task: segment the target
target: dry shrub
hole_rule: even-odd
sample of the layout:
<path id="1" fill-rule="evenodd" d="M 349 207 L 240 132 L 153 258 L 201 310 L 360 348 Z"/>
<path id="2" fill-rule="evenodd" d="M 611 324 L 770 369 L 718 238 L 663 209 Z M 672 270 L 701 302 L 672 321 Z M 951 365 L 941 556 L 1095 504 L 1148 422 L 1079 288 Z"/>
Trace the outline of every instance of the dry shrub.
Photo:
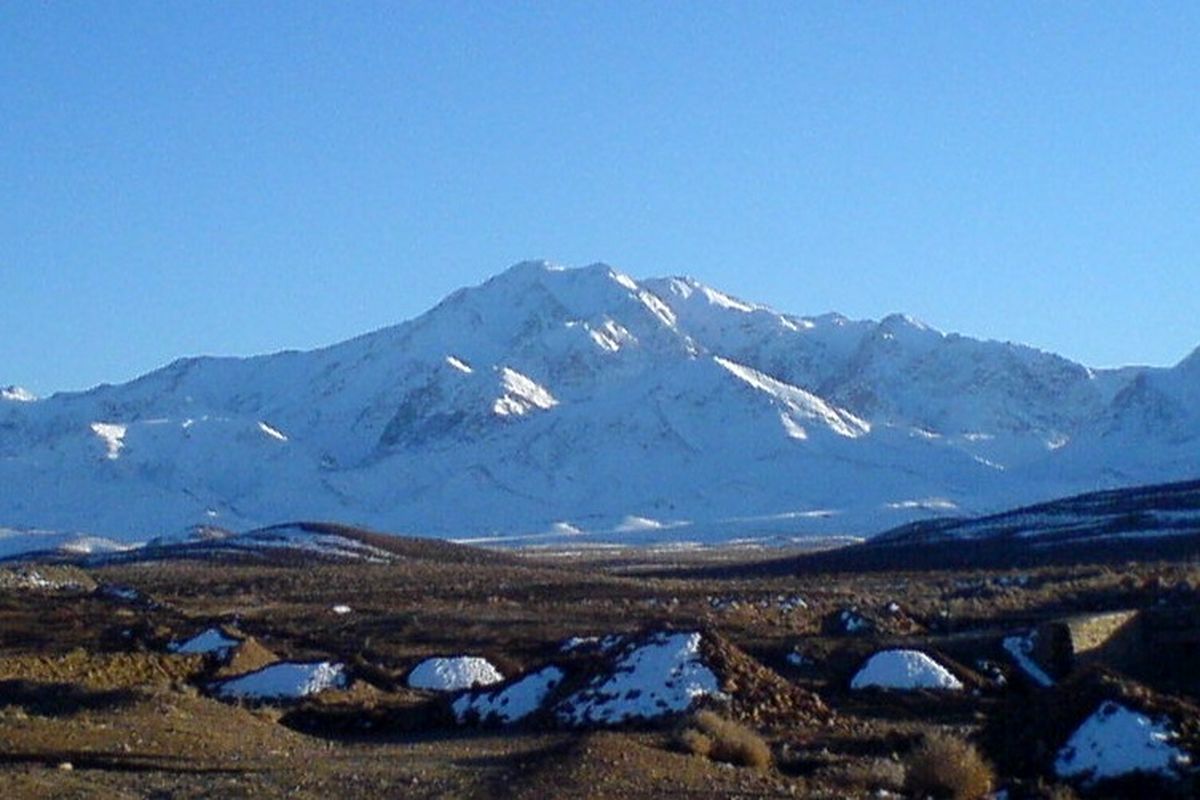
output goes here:
<path id="1" fill-rule="evenodd" d="M 922 797 L 929 796 L 959 800 L 977 800 L 991 792 L 994 784 L 993 768 L 980 755 L 973 745 L 960 739 L 943 734 L 931 734 L 908 756 L 906 785 L 909 792 Z"/>
<path id="2" fill-rule="evenodd" d="M 742 724 L 724 718 L 711 711 L 700 711 L 693 716 L 677 738 L 679 746 L 686 751 L 718 762 L 763 769 L 771 764 L 771 754 L 769 746 L 759 734 Z"/>
<path id="3" fill-rule="evenodd" d="M 710 736 L 692 727 L 687 727 L 679 733 L 678 742 L 682 749 L 693 754 L 708 758 L 712 752 L 713 742 Z"/>

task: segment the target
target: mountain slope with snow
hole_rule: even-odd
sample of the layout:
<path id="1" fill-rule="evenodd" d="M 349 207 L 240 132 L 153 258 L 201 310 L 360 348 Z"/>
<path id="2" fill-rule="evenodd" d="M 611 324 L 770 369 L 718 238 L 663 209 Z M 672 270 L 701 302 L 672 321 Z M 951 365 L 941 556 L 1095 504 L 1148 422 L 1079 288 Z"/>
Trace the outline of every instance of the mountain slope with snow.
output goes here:
<path id="1" fill-rule="evenodd" d="M 639 541 L 868 533 L 935 513 L 976 513 L 1123 482 L 1188 478 L 1200 473 L 1200 422 L 1193 402 L 1200 392 L 1200 355 L 1173 368 L 1096 371 L 1032 348 L 944 334 L 899 314 L 877 322 L 781 314 L 682 277 L 637 281 L 604 264 L 574 270 L 527 261 L 476 287 L 458 290 L 421 317 L 319 350 L 243 358 L 185 358 L 129 383 L 38 400 L 18 389 L 4 390 L 0 415 L 0 526 L 96 533 L 127 540 L 169 534 L 202 523 L 245 529 L 295 519 L 331 519 L 389 530 L 453 538 L 535 542 L 587 533 Z"/>

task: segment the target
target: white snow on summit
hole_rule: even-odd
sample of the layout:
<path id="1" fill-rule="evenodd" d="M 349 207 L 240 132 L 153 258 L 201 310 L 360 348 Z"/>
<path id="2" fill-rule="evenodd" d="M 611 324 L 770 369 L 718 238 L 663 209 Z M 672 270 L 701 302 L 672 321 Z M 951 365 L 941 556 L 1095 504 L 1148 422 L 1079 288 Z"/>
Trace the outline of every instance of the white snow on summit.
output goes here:
<path id="1" fill-rule="evenodd" d="M 899 314 L 877 321 L 785 314 L 686 278 L 635 279 L 605 264 L 572 269 L 526 261 L 475 287 L 460 289 L 416 319 L 317 350 L 244 358 L 184 358 L 131 382 L 29 402 L 0 402 L 0 525 L 140 539 L 205 523 L 242 531 L 297 519 L 345 520 L 383 530 L 484 541 L 554 541 L 556 523 L 569 519 L 573 538 L 636 542 L 864 536 L 929 515 L 977 515 L 1103 487 L 1184 479 L 1200 474 L 1200 356 L 1169 369 L 1094 370 L 1031 348 L 943 333 Z M 622 526 L 631 517 L 664 521 L 655 530 Z"/>

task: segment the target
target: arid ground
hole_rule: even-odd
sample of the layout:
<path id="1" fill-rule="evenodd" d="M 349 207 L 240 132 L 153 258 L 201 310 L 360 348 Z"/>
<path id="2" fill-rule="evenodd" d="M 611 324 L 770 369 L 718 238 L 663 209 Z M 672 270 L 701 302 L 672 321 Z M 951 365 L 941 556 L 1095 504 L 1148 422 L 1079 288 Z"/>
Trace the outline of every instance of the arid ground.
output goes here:
<path id="1" fill-rule="evenodd" d="M 259 558 L 180 558 L 94 565 L 10 565 L 0 570 L 0 781 L 3 797 L 808 797 L 969 796 L 982 786 L 1018 797 L 1118 796 L 1152 789 L 1162 796 L 1194 796 L 1195 776 L 1067 785 L 1051 769 L 1057 749 L 1101 699 L 1120 699 L 1173 719 L 1182 749 L 1199 753 L 1197 635 L 1200 565 L 1189 561 L 1061 565 L 1032 569 L 837 572 L 770 564 L 788 553 L 752 550 L 498 553 L 409 542 L 397 547 L 393 563 L 339 563 L 293 554 Z M 680 732 L 695 722 L 687 714 L 609 728 L 564 726 L 550 714 L 535 714 L 514 727 L 460 724 L 449 711 L 450 696 L 407 688 L 407 672 L 429 655 L 485 656 L 507 677 L 563 660 L 577 674 L 597 667 L 561 653 L 568 638 L 663 631 L 700 631 L 726 699 L 709 705 L 741 735 L 763 743 L 767 756 L 723 758 Z M 222 677 L 255 669 L 276 659 L 325 659 L 344 663 L 353 684 L 296 701 L 259 703 L 216 699 L 208 689 Z M 1001 645 L 1005 638 L 1112 611 L 1135 611 L 1087 652 L 1072 653 L 1069 634 L 1041 657 L 1055 685 L 1039 687 Z M 936 659 L 963 684 L 958 691 L 850 689 L 851 678 L 876 650 L 899 647 L 919 650 Z M 214 625 L 248 638 L 229 661 L 171 653 L 169 646 Z M 932 747 L 954 775 L 929 777 L 919 754 Z"/>

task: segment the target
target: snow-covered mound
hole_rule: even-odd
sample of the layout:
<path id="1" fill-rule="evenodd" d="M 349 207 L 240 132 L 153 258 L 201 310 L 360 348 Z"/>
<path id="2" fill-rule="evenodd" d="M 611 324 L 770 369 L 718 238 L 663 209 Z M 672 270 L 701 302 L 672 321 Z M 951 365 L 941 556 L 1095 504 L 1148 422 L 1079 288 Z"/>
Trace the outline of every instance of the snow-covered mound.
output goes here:
<path id="1" fill-rule="evenodd" d="M 504 724 L 511 724 L 524 719 L 540 709 L 552 691 L 562 682 L 565 673 L 556 666 L 548 666 L 521 678 L 508 686 L 494 691 L 468 692 L 456 699 L 452 705 L 452 710 L 460 723 L 474 718 L 484 722 L 494 720 Z"/>
<path id="2" fill-rule="evenodd" d="M 211 655 L 221 660 L 225 660 L 235 648 L 241 645 L 241 640 L 228 636 L 218 628 L 209 628 L 185 641 L 168 645 L 168 651 L 179 654 L 200 654 Z"/>
<path id="3" fill-rule="evenodd" d="M 1081 778 L 1089 782 L 1140 772 L 1171 776 L 1190 765 L 1190 757 L 1170 743 L 1176 736 L 1165 720 L 1155 721 L 1114 701 L 1105 701 L 1073 734 L 1057 754 L 1054 767 L 1058 776 L 1064 778 Z"/>
<path id="4" fill-rule="evenodd" d="M 473 656 L 457 656 L 455 657 L 436 657 L 427 659 L 416 666 L 408 676 L 408 685 L 412 688 L 443 692 L 450 692 L 503 682 L 504 677 L 487 659 Z"/>
<path id="5" fill-rule="evenodd" d="M 698 632 L 670 633 L 663 632 L 632 644 L 617 660 L 611 674 L 599 676 L 589 685 L 563 699 L 555 712 L 559 720 L 567 725 L 614 725 L 633 720 L 647 720 L 688 710 L 699 697 L 721 696 L 717 676 L 704 662 L 701 652 L 702 635 Z"/>
<path id="6" fill-rule="evenodd" d="M 881 651 L 873 655 L 851 680 L 851 688 L 856 690 L 871 687 L 902 690 L 933 689 L 944 690 L 962 690 L 963 684 L 952 673 L 925 653 L 915 650 L 896 649 Z"/>
<path id="7" fill-rule="evenodd" d="M 333 688 L 344 688 L 349 684 L 343 665 L 326 661 L 311 662 L 287 662 L 272 664 L 254 672 L 214 684 L 212 689 L 219 697 L 251 699 L 296 699 Z"/>
<path id="8" fill-rule="evenodd" d="M 256 551 L 287 550 L 340 560 L 363 561 L 373 563 L 383 563 L 393 560 L 392 553 L 349 536 L 316 530 L 299 525 L 285 525 L 249 532 L 221 540 L 220 545 L 225 548 Z"/>
<path id="9" fill-rule="evenodd" d="M 183 536 L 157 538 L 137 548 L 127 548 L 119 557 L 144 559 L 233 557 L 238 558 L 293 558 L 344 562 L 387 563 L 396 560 L 396 553 L 362 540 L 362 532 L 340 526 L 312 523 L 284 524 L 237 534 L 210 528 L 201 528 Z"/>
<path id="10" fill-rule="evenodd" d="M 0 524 L 144 540 L 203 523 L 243 531 L 294 519 L 346 520 L 380 530 L 515 543 L 587 538 L 637 543 L 864 535 L 932 515 L 975 515 L 1104 486 L 1186 479 L 1200 475 L 1200 356 L 1169 369 L 1094 370 L 1027 347 L 944 334 L 905 316 L 859 322 L 834 314 L 801 318 L 736 298 L 688 278 L 636 280 L 602 263 L 576 270 L 531 261 L 452 295 L 416 319 L 319 350 L 245 358 L 185 358 L 128 383 L 31 401 L 15 389 L 4 390 L 0 423 Z"/>

